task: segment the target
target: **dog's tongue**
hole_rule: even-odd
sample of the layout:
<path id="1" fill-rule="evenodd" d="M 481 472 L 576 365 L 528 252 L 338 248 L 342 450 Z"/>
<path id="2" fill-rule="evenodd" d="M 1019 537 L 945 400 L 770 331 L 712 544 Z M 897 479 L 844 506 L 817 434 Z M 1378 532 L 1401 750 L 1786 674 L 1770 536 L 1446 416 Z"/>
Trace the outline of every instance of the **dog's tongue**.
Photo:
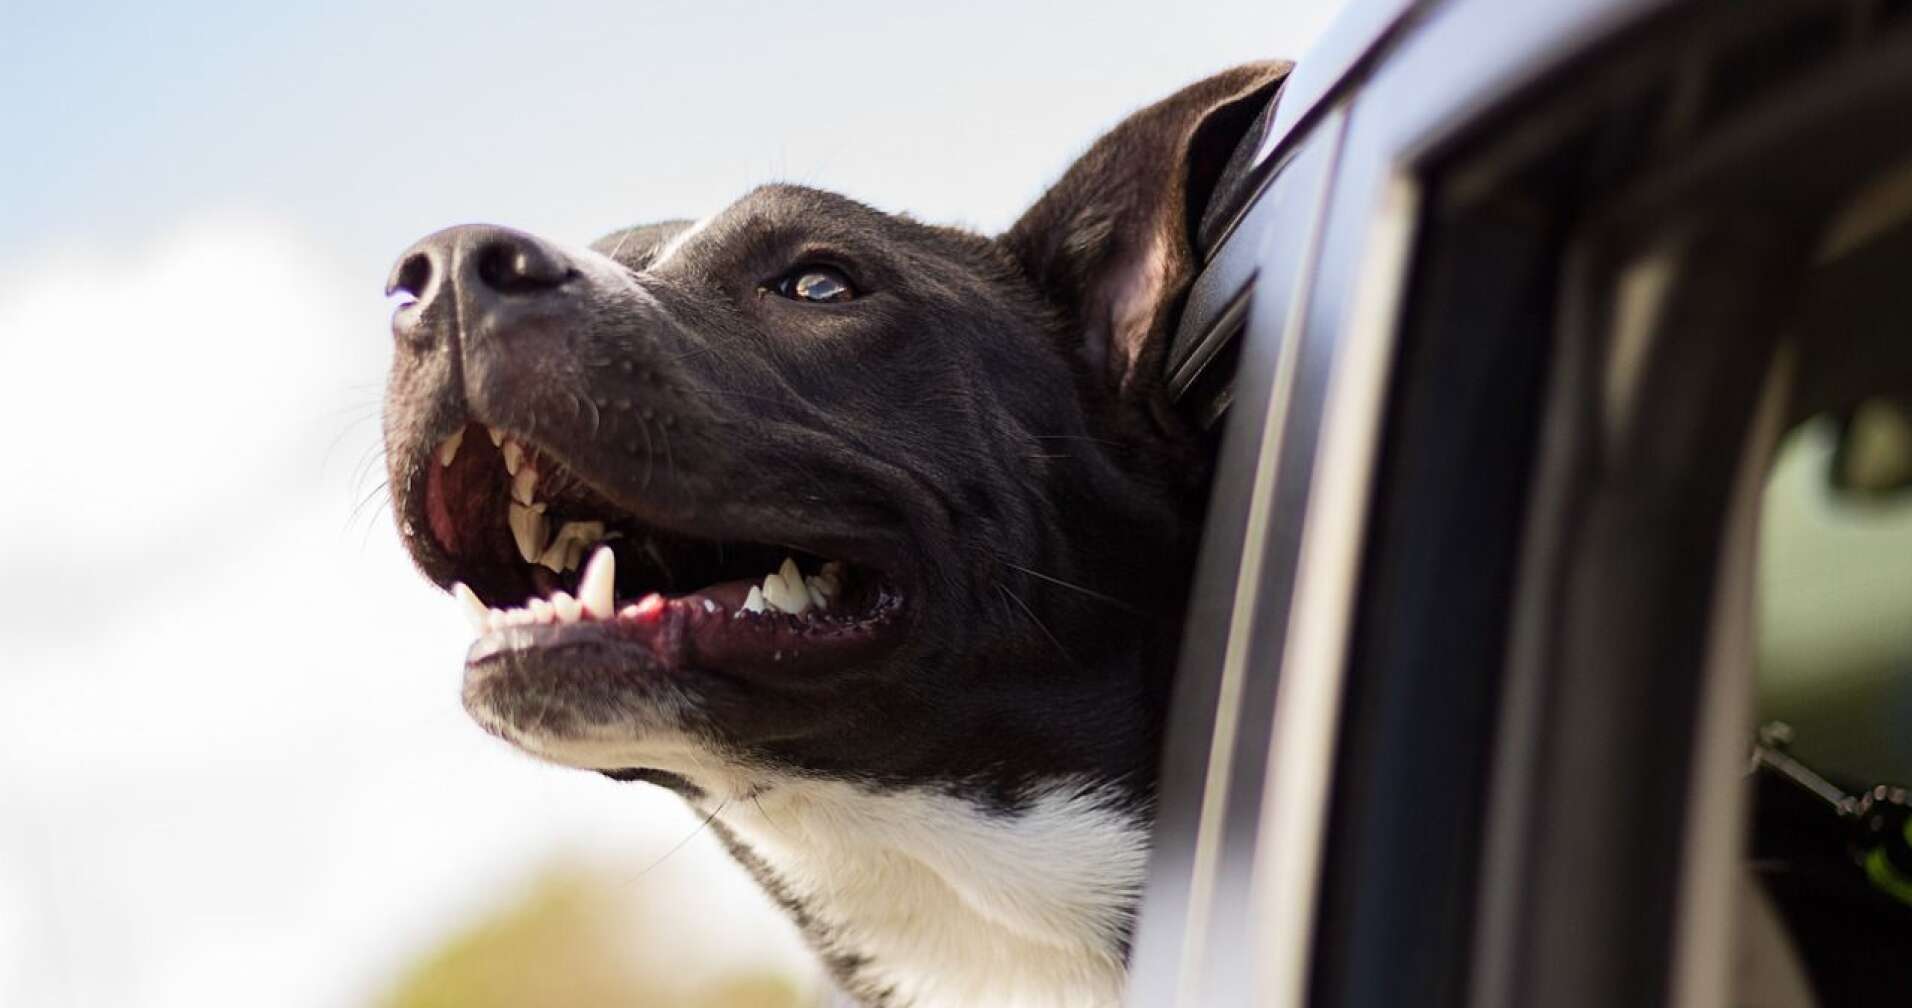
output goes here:
<path id="1" fill-rule="evenodd" d="M 692 593 L 707 598 L 731 610 L 736 610 L 742 607 L 751 588 L 758 586 L 756 582 L 746 579 L 739 579 L 711 585 Z"/>

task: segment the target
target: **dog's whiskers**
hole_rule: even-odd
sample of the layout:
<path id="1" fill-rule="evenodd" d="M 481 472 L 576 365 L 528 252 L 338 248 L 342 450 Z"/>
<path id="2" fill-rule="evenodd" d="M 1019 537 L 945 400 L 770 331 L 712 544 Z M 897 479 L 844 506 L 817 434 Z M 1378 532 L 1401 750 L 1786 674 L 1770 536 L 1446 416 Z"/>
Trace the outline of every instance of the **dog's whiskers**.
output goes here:
<path id="1" fill-rule="evenodd" d="M 1111 439 L 1082 434 L 1035 434 L 1029 435 L 1032 439 L 1041 440 L 1084 440 L 1113 445 L 1120 445 L 1118 441 Z"/>
<path id="2" fill-rule="evenodd" d="M 693 830 L 631 879 L 633 885 L 677 853 L 709 826 L 712 821 L 728 807 L 730 799 L 726 798 L 719 805 L 703 818 Z"/>
<path id="3" fill-rule="evenodd" d="M 347 520 L 344 531 L 349 534 L 352 524 L 356 522 L 360 513 L 366 504 L 380 497 L 384 498 L 377 510 L 382 511 L 390 503 L 389 480 L 374 489 L 370 495 L 357 506 Z M 377 522 L 367 517 L 361 536 L 360 548 L 362 552 L 369 543 L 369 537 L 377 526 Z M 365 512 L 368 516 L 378 511 Z"/>
<path id="4" fill-rule="evenodd" d="M 349 532 L 352 526 L 359 518 L 367 505 L 382 494 L 386 494 L 390 487 L 390 482 L 389 479 L 382 481 L 356 505 L 348 515 L 345 531 Z M 370 527 L 368 522 L 368 533 Z"/>
<path id="5" fill-rule="evenodd" d="M 1031 576 L 1080 593 L 1084 595 L 1139 615 L 1147 615 L 1145 611 L 1139 607 L 1118 598 L 1064 580 L 996 556 L 997 562 Z"/>
<path id="6" fill-rule="evenodd" d="M 385 447 L 381 441 L 368 446 L 361 454 L 359 461 L 355 464 L 351 477 L 351 485 L 355 488 L 361 485 L 367 477 L 371 474 L 373 466 L 385 457 Z"/>
<path id="7" fill-rule="evenodd" d="M 1050 641 L 1061 655 L 1071 666 L 1080 667 L 1060 641 L 1021 598 L 998 581 L 995 586 L 999 593 L 1003 594 L 1026 614 L 1030 620 Z"/>
<path id="8" fill-rule="evenodd" d="M 773 819 L 762 805 L 760 798 L 760 789 L 753 789 L 749 796 L 765 823 L 780 835 L 789 840 L 789 834 L 780 826 Z"/>
<path id="9" fill-rule="evenodd" d="M 749 399 L 781 405 L 787 404 L 788 400 L 780 397 L 766 396 L 732 390 L 714 389 L 690 389 L 693 394 L 717 396 L 723 396 L 732 398 Z"/>

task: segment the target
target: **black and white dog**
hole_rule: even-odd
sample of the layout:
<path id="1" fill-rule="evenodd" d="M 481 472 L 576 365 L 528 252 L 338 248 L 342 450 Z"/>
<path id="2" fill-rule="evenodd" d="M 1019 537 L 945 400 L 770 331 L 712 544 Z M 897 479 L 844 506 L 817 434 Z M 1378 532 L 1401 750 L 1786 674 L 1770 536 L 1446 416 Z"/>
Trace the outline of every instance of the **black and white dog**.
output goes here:
<path id="1" fill-rule="evenodd" d="M 396 515 L 417 566 L 469 605 L 480 636 L 466 659 L 464 705 L 484 728 L 539 758 L 679 792 L 792 915 L 848 991 L 874 1005 L 1092 1005 L 1117 1001 L 1148 842 L 1156 755 L 1207 473 L 1197 436 L 1166 404 L 1161 370 L 1171 327 L 1194 270 L 1190 231 L 1251 114 L 1288 70 L 1269 63 L 1223 72 L 1134 115 L 1100 140 L 1006 233 L 993 238 L 880 213 L 839 195 L 788 185 L 763 186 L 705 220 L 630 227 L 579 250 L 494 226 L 457 227 L 431 235 L 400 256 L 389 287 L 401 296 L 384 426 Z"/>

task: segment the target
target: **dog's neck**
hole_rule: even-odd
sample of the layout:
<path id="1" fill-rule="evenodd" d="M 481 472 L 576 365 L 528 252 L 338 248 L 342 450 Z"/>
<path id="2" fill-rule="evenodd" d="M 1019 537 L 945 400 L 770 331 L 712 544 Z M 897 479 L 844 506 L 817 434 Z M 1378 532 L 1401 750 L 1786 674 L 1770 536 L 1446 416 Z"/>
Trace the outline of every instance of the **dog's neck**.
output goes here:
<path id="1" fill-rule="evenodd" d="M 889 1006 L 989 1005 L 1004 1006 L 1114 1005 L 1120 999 L 1126 934 L 1143 879 L 1147 839 L 1145 824 L 1112 795 L 1086 789 L 1075 781 L 1057 781 L 1033 790 L 1014 809 L 988 808 L 930 788 L 874 792 L 842 782 L 801 781 L 785 784 L 716 807 L 711 821 L 735 853 L 794 917 L 849 991 L 871 1003 Z"/>

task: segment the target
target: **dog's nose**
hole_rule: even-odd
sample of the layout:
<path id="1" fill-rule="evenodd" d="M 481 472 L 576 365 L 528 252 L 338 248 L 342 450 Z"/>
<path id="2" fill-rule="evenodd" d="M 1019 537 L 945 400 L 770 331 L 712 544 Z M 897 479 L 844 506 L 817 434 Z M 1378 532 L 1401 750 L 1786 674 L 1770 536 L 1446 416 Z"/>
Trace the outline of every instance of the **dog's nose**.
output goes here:
<path id="1" fill-rule="evenodd" d="M 421 349 L 437 345 L 457 326 L 470 327 L 473 322 L 560 287 L 576 273 L 568 259 L 553 246 L 529 234 L 491 225 L 466 225 L 438 231 L 415 244 L 400 255 L 387 281 L 386 294 L 405 298 L 392 319 L 395 337 Z"/>

